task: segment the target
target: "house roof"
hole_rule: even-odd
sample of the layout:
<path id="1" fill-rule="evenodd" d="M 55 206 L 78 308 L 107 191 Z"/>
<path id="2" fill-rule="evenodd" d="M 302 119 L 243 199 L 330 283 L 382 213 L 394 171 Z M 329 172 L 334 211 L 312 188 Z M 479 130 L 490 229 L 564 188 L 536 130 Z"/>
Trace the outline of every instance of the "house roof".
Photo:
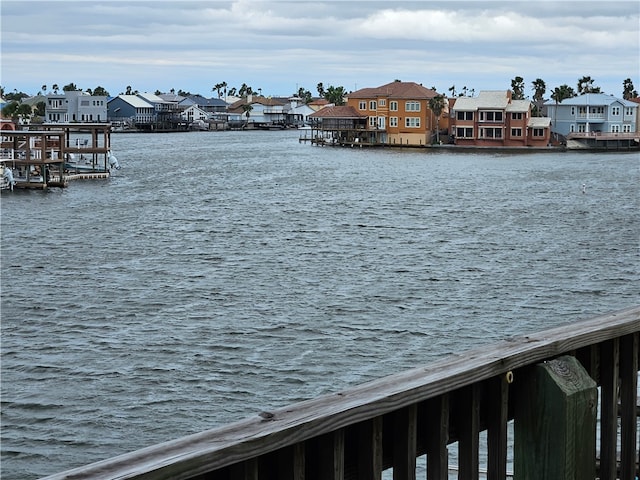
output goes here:
<path id="1" fill-rule="evenodd" d="M 610 105 L 614 103 L 619 103 L 624 106 L 631 107 L 637 106 L 637 104 L 633 102 L 615 97 L 616 96 L 600 93 L 587 93 L 579 96 L 565 99 L 560 102 L 559 105 L 582 106 Z M 547 105 L 555 105 L 555 101 L 551 99 L 544 103 Z"/>
<path id="2" fill-rule="evenodd" d="M 135 108 L 153 108 L 153 104 L 144 99 L 137 95 L 119 95 L 113 98 L 109 103 L 114 100 L 118 98 L 127 103 Z"/>
<path id="3" fill-rule="evenodd" d="M 146 100 L 150 103 L 155 104 L 170 104 L 175 102 L 168 101 L 157 95 L 151 93 L 143 92 L 144 93 L 139 93 L 138 96 Z"/>
<path id="4" fill-rule="evenodd" d="M 480 109 L 494 108 L 497 109 L 506 109 L 509 101 L 508 91 L 480 91 L 477 97 L 458 97 L 455 102 L 452 110 L 465 111 L 474 111 Z"/>
<path id="5" fill-rule="evenodd" d="M 421 85 L 414 82 L 401 82 L 395 81 L 379 87 L 369 88 L 364 88 L 351 93 L 347 95 L 348 98 L 363 99 L 380 97 L 404 99 L 429 99 L 438 96 L 438 92 L 432 89 L 428 89 Z"/>
<path id="6" fill-rule="evenodd" d="M 357 111 L 354 107 L 350 106 L 328 106 L 321 109 L 320 110 L 309 115 L 310 118 L 335 118 L 356 119 L 367 118 L 367 115 L 362 114 Z"/>
<path id="7" fill-rule="evenodd" d="M 526 125 L 530 128 L 545 128 L 550 127 L 551 119 L 552 118 L 546 117 L 531 117 Z"/>
<path id="8" fill-rule="evenodd" d="M 244 105 L 249 104 L 260 104 L 266 106 L 282 106 L 286 104 L 286 100 L 278 99 L 270 97 L 254 96 L 250 96 L 248 97 L 244 97 L 237 101 L 231 104 L 229 107 L 230 110 L 235 110 L 240 108 Z"/>
<path id="9" fill-rule="evenodd" d="M 215 107 L 217 106 L 222 107 L 226 107 L 227 103 L 223 100 L 218 98 L 207 98 L 200 95 L 192 95 L 187 97 L 196 104 L 200 106 L 208 106 Z"/>
<path id="10" fill-rule="evenodd" d="M 507 105 L 506 110 L 508 112 L 528 112 L 531 106 L 531 102 L 528 100 L 513 100 Z"/>

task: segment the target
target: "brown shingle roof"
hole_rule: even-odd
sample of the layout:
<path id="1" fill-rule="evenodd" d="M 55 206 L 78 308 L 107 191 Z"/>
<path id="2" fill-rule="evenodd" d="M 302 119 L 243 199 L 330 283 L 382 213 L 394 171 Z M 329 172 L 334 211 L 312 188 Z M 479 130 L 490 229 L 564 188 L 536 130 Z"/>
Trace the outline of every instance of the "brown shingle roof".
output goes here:
<path id="1" fill-rule="evenodd" d="M 414 82 L 395 82 L 395 81 L 382 86 L 373 88 L 364 88 L 348 94 L 348 98 L 373 98 L 380 97 L 404 99 L 429 99 L 438 95 L 437 91 L 423 87 L 423 86 Z"/>
<path id="2" fill-rule="evenodd" d="M 328 106 L 330 107 L 325 107 L 320 110 L 309 115 L 309 117 L 316 118 L 339 118 L 356 119 L 365 118 L 368 116 L 358 112 L 356 109 L 350 106 Z"/>

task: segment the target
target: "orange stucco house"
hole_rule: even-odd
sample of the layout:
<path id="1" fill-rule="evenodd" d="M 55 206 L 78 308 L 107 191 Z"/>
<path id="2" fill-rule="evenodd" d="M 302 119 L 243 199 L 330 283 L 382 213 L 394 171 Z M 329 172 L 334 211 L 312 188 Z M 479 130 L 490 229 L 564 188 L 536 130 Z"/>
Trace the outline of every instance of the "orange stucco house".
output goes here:
<path id="1" fill-rule="evenodd" d="M 379 87 L 361 89 L 351 93 L 347 97 L 346 104 L 360 114 L 368 116 L 367 127 L 367 132 L 376 132 L 376 138 L 379 143 L 390 145 L 398 145 L 425 146 L 431 144 L 435 138 L 436 127 L 445 132 L 448 121 L 448 105 L 445 98 L 443 112 L 438 119 L 429 107 L 429 101 L 439 95 L 437 91 L 427 88 L 414 82 L 407 82 L 395 81 Z"/>

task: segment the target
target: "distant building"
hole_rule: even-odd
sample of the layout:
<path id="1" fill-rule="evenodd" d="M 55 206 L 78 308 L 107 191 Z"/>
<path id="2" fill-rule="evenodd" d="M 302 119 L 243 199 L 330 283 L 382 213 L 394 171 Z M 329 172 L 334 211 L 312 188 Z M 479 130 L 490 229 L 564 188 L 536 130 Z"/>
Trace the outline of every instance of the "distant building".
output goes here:
<path id="1" fill-rule="evenodd" d="M 45 96 L 46 100 L 45 107 L 45 123 L 70 123 L 74 122 L 89 123 L 102 123 L 107 122 L 107 96 L 94 96 L 82 91 L 66 91 L 61 94 L 49 94 Z"/>
<path id="2" fill-rule="evenodd" d="M 617 98 L 611 95 L 596 93 L 590 93 L 566 99 L 558 103 L 552 100 L 545 102 L 548 114 L 552 122 L 552 132 L 565 137 L 572 133 L 587 133 L 591 134 L 602 133 L 633 133 L 637 131 L 637 114 L 639 105 L 631 101 Z"/>
<path id="3" fill-rule="evenodd" d="M 531 117 L 531 102 L 527 100 L 512 100 L 510 91 L 481 91 L 477 97 L 457 97 L 451 106 L 451 133 L 456 145 L 467 146 L 502 147 L 547 146 L 550 141 L 550 119 L 545 117 Z"/>

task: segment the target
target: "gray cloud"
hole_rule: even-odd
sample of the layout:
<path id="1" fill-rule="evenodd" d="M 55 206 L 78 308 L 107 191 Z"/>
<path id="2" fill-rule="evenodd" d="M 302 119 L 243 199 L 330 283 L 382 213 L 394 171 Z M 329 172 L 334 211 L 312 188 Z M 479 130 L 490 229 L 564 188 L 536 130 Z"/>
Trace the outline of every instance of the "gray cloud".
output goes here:
<path id="1" fill-rule="evenodd" d="M 37 93 L 41 85 L 74 83 L 83 89 L 101 85 L 115 95 L 130 85 L 141 91 L 181 89 L 210 95 L 212 85 L 221 81 L 237 87 L 244 82 L 271 95 L 289 95 L 302 86 L 314 92 L 316 83 L 343 85 L 347 90 L 382 84 L 397 78 L 419 82 L 445 92 L 452 83 L 476 89 L 508 89 L 513 76 L 523 76 L 528 85 L 537 78 L 545 79 L 549 89 L 564 83 L 574 86 L 580 76 L 590 75 L 605 92 L 620 95 L 625 77 L 639 83 L 639 13 L 636 1 L 607 2 L 583 1 L 465 1 L 383 1 L 263 1 L 253 0 L 190 2 L 150 1 L 58 1 L 2 0 L 2 83 L 5 88 Z"/>

